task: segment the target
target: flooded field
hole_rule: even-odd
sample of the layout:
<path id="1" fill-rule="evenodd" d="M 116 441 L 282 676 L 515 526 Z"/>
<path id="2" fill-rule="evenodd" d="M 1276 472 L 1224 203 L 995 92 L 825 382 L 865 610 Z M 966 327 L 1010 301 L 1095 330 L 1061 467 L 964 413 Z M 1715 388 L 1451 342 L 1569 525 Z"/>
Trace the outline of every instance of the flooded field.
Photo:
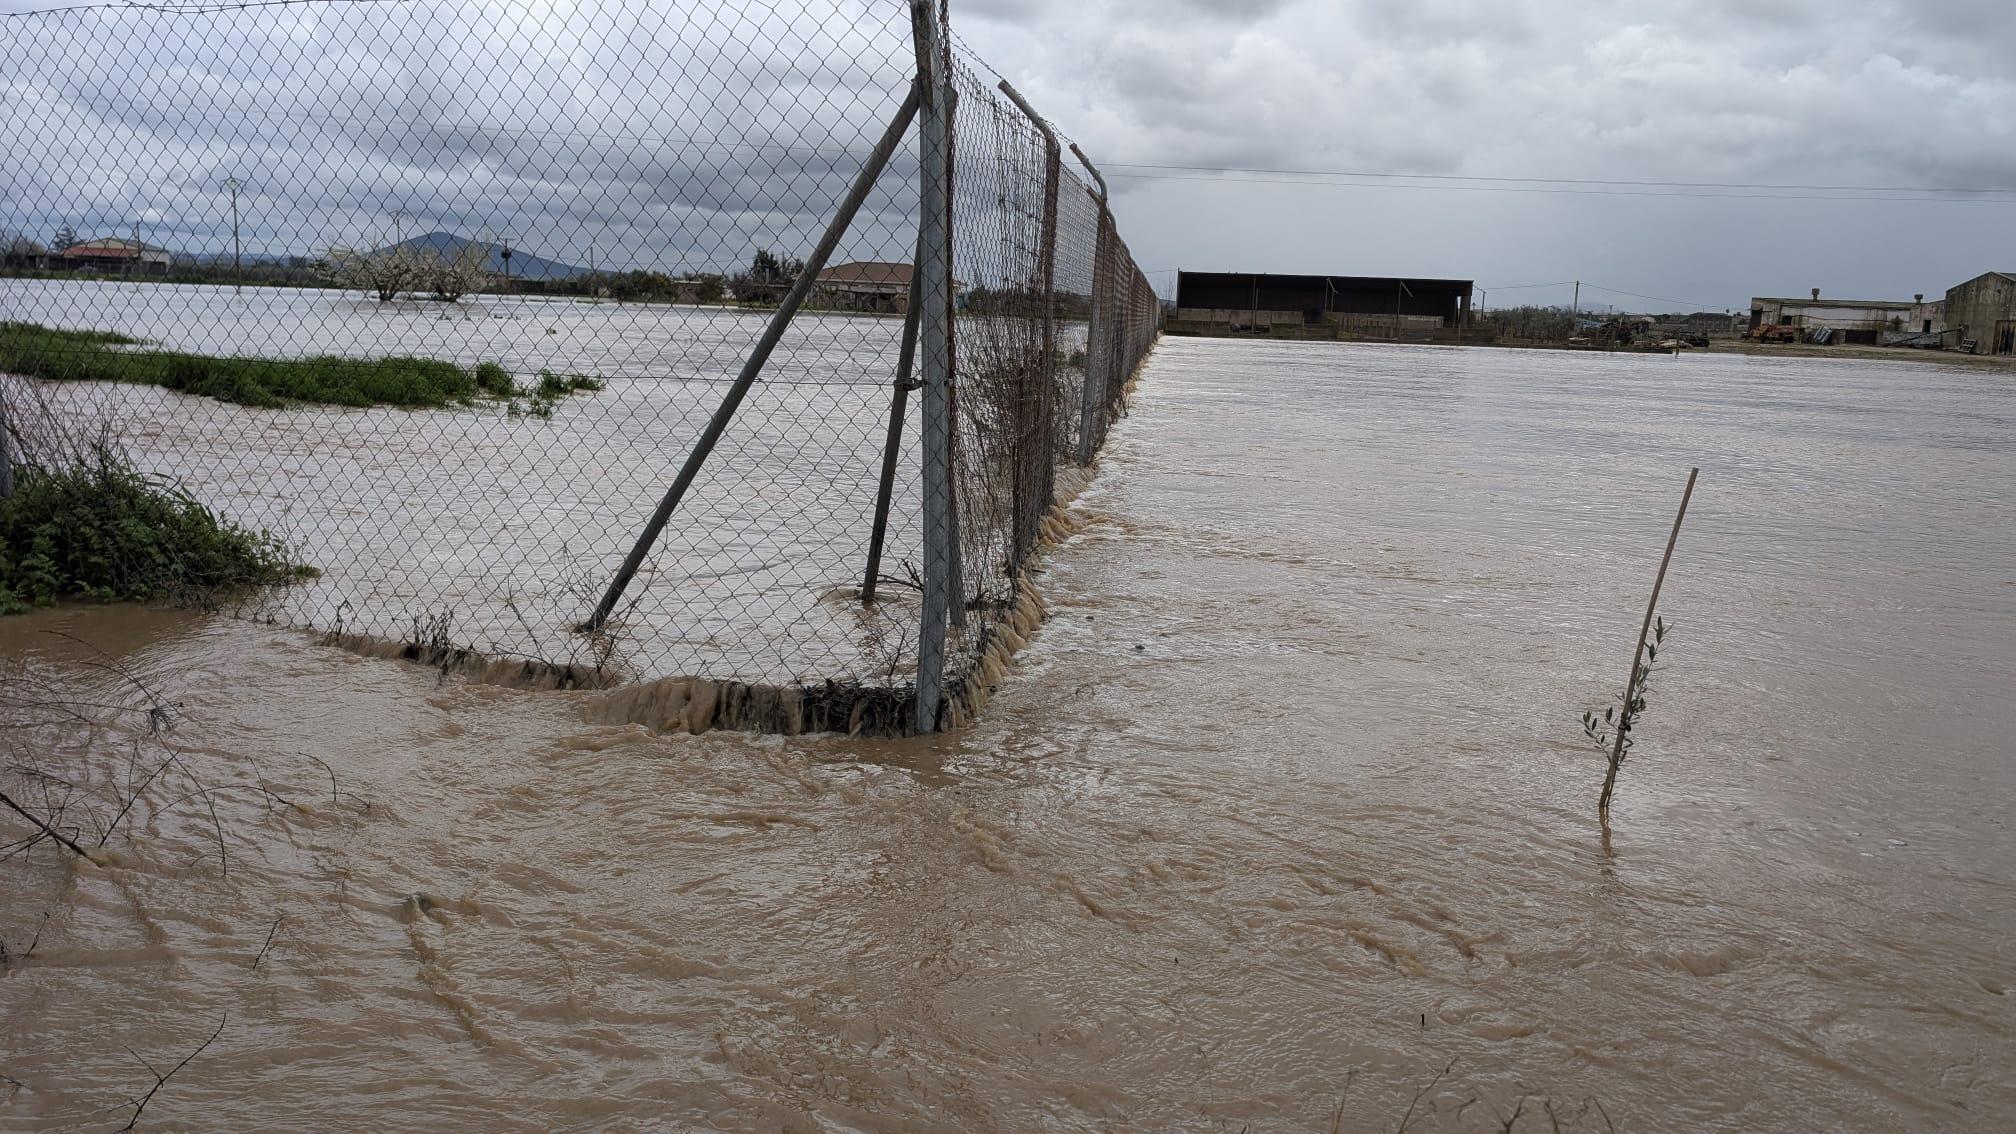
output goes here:
<path id="1" fill-rule="evenodd" d="M 0 652 L 70 681 L 84 718 L 132 700 L 174 702 L 176 726 L 155 742 L 139 717 L 5 734 L 89 779 L 118 780 L 133 753 L 172 743 L 215 805 L 150 809 L 102 866 L 37 853 L 0 864 L 0 935 L 15 958 L 0 985 L 0 1129 L 116 1128 L 153 1079 L 125 1047 L 164 1068 L 223 1031 L 149 1103 L 141 1129 L 1487 1131 L 1525 1104 L 1518 1131 L 1997 1130 L 2016 1124 L 2016 844 L 2009 827 L 2016 571 L 2016 387 L 2002 376 L 1926 365 L 1182 340 L 1164 340 L 1042 585 L 1054 615 L 976 728 L 907 742 L 666 735 L 593 723 L 594 694 L 502 690 L 319 647 L 294 631 L 172 612 L 74 608 L 0 621 Z M 1614 694 L 1688 465 L 1703 470 L 1661 609 L 1676 628 L 1605 840 L 1593 816 L 1602 760 L 1582 743 L 1576 717 Z"/>
<path id="2" fill-rule="evenodd" d="M 562 399 L 549 418 L 511 414 L 504 403 L 421 411 L 310 406 L 258 410 L 150 387 L 78 383 L 39 388 L 69 422 L 110 425 L 144 470 L 172 476 L 225 516 L 284 535 L 322 576 L 276 596 L 270 614 L 292 624 L 400 639 L 444 617 L 453 644 L 555 662 L 591 661 L 592 647 L 569 630 L 587 614 L 677 472 L 769 319 L 764 311 L 492 295 L 458 304 L 374 300 L 331 290 L 130 284 L 105 281 L 0 280 L 0 319 L 123 333 L 172 350 L 255 357 L 416 355 L 470 366 L 495 361 L 528 385 L 543 371 L 595 375 L 606 388 Z M 836 588 L 862 583 L 901 320 L 812 314 L 794 323 L 668 531 L 625 608 L 614 663 L 630 673 L 789 682 L 864 674 L 880 660 L 864 652 L 858 607 L 826 601 Z M 892 514 L 888 564 L 917 557 L 915 408 Z"/>

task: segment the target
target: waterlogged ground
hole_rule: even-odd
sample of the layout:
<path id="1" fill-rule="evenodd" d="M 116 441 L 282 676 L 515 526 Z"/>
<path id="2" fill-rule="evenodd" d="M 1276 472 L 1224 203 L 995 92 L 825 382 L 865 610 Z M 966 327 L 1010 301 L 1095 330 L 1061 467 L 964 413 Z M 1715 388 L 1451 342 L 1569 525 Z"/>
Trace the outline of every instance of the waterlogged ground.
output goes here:
<path id="1" fill-rule="evenodd" d="M 0 622 L 6 652 L 69 668 L 83 702 L 179 701 L 172 741 L 211 787 L 219 818 L 187 803 L 138 823 L 107 866 L 74 866 L 47 851 L 0 865 L 0 941 L 36 952 L 0 978 L 0 1128 L 116 1128 L 152 1079 L 124 1047 L 164 1068 L 225 1027 L 148 1105 L 141 1129 L 1496 1130 L 1530 1092 L 1517 1130 L 2001 1130 L 2016 1122 L 2016 846 L 2008 829 L 2016 710 L 2007 695 L 2016 619 L 2016 388 L 1996 377 L 1933 366 L 1166 340 L 1044 585 L 1055 615 L 977 728 L 909 742 L 662 736 L 592 722 L 592 696 L 483 688 L 236 620 L 77 609 Z M 1606 844 L 1592 816 L 1601 762 L 1580 744 L 1576 716 L 1620 685 L 1645 591 L 1689 464 L 1703 469 L 1663 608 L 1676 628 Z M 80 778 L 118 775 L 141 728 L 132 721 L 62 752 Z M 106 660 L 50 629 L 93 641 L 154 692 L 84 663 Z"/>
<path id="2" fill-rule="evenodd" d="M 864 578 L 902 320 L 812 313 L 793 322 L 618 610 L 620 633 L 603 643 L 575 635 L 691 451 L 770 319 L 767 311 L 486 295 L 456 305 L 404 300 L 389 304 L 333 290 L 0 279 L 0 319 L 123 333 L 176 351 L 257 357 L 408 356 L 503 365 L 521 385 L 536 385 L 540 372 L 593 374 L 605 388 L 564 398 L 544 417 L 514 413 L 502 402 L 421 411 L 314 406 L 258 410 L 155 388 L 94 383 L 32 384 L 0 375 L 0 393 L 44 403 L 73 430 L 109 429 L 142 470 L 172 477 L 228 518 L 282 535 L 320 576 L 275 596 L 259 614 L 294 624 L 408 640 L 442 630 L 453 645 L 562 663 L 611 662 L 619 671 L 646 676 L 692 675 L 783 683 L 886 678 L 898 633 L 830 600 Z M 919 559 L 917 399 L 911 399 L 883 567 L 897 577 Z"/>

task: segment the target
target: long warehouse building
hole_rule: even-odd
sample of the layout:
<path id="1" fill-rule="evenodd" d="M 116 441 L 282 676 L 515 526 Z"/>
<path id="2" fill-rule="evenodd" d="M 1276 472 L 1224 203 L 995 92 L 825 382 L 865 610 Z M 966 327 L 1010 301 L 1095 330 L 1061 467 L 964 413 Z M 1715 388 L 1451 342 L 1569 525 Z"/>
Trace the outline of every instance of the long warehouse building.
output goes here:
<path id="1" fill-rule="evenodd" d="M 1436 338 L 1436 332 L 1460 330 L 1468 321 L 1472 280 L 1389 277 L 1301 275 L 1182 271 L 1178 273 L 1177 315 L 1171 331 L 1201 334 L 1251 333 L 1278 334 L 1299 327 L 1326 337 L 1337 332 Z"/>

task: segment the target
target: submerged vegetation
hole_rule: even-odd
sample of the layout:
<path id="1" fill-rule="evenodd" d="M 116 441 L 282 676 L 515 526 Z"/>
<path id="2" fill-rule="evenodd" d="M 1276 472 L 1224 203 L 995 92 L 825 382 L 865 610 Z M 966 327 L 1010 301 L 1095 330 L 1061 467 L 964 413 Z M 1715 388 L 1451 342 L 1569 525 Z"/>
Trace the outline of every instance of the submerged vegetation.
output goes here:
<path id="1" fill-rule="evenodd" d="M 216 515 L 178 486 L 142 475 L 109 446 L 99 446 L 87 458 L 56 469 L 21 468 L 13 495 L 0 501 L 0 614 L 13 613 L 73 597 L 96 601 L 141 600 L 200 601 L 212 594 L 248 586 L 279 583 L 314 573 L 293 563 L 283 542 L 266 533 L 252 531 Z"/>
<path id="2" fill-rule="evenodd" d="M 1611 762 L 1601 809 L 1606 812 L 1616 773 L 1630 753 L 1636 741 L 1634 730 L 1647 705 L 1647 695 L 1668 627 L 1661 617 L 1655 620 L 1651 638 L 1641 646 L 1641 660 L 1634 663 L 1628 690 L 1617 704 L 1607 707 L 1599 718 L 1592 710 L 1582 713 L 1582 728 L 1586 739 Z"/>
<path id="3" fill-rule="evenodd" d="M 523 415 L 550 418 L 559 400 L 572 393 L 600 391 L 604 384 L 598 379 L 578 374 L 558 375 L 549 370 L 541 370 L 537 386 L 512 389 L 509 411 L 512 415 Z M 510 380 L 507 374 L 504 378 L 507 388 Z"/>
<path id="4" fill-rule="evenodd" d="M 486 361 L 469 370 L 449 362 L 405 356 L 365 359 L 324 356 L 294 359 L 236 358 L 153 349 L 122 349 L 141 345 L 138 340 L 112 332 L 61 330 L 24 322 L 0 322 L 0 372 L 53 381 L 104 381 L 156 386 L 246 406 L 276 408 L 297 402 L 354 407 L 386 406 L 422 408 L 471 403 L 480 398 L 545 400 L 545 416 L 550 416 L 552 402 L 567 392 L 600 388 L 595 380 L 573 376 L 574 385 L 548 393 L 544 374 L 538 388 L 519 388 L 502 365 Z"/>
<path id="5" fill-rule="evenodd" d="M 1635 740 L 1633 731 L 1644 710 L 1651 679 L 1668 627 L 1657 615 L 1659 597 L 1677 545 L 1677 541 L 1699 473 L 1699 467 L 1691 469 L 1646 609 L 1634 652 L 1630 674 L 1617 704 L 1606 709 L 1601 718 L 1586 710 L 1582 715 L 1583 734 L 1600 750 L 1607 749 L 1607 770 L 1598 804 L 1598 814 L 1607 836 L 1609 810 L 1620 768 Z"/>

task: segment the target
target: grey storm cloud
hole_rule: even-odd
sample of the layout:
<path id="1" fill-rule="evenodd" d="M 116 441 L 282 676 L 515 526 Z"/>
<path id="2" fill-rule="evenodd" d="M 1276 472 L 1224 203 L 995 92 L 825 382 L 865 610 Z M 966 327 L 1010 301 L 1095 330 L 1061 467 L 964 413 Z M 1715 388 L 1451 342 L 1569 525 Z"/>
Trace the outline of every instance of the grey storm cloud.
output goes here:
<path id="1" fill-rule="evenodd" d="M 579 259 L 593 253 L 608 267 L 729 268 L 746 261 L 752 245 L 802 249 L 814 236 L 902 97 L 912 57 L 904 10 L 888 3 L 775 4 L 525 3 L 308 4 L 211 13 L 103 9 L 11 18 L 4 25 L 14 49 L 0 66 L 0 143 L 26 159 L 0 175 L 0 226 L 43 236 L 63 223 L 88 233 L 141 226 L 146 240 L 196 251 L 215 251 L 228 230 L 222 184 L 237 175 L 255 249 L 301 254 L 439 228 L 477 237 L 506 236 L 544 256 Z M 903 156 L 857 225 L 857 247 L 900 246 L 908 229 L 914 158 Z"/>
<path id="2" fill-rule="evenodd" d="M 1754 291 L 1823 289 L 1909 296 L 2016 263 L 2016 195 L 1700 189 L 1446 180 L 1454 177 L 2010 189 L 2016 181 L 2016 84 L 2016 6 L 2001 0 L 1796 0 L 1766 5 L 1719 0 L 1683 5 L 1625 0 L 1289 0 L 1282 3 L 1173 5 L 1111 1 L 975 9 L 965 36 L 1112 169 L 1116 212 L 1146 266 L 1448 274 L 1502 284 L 1582 278 L 1695 303 L 1738 304 Z M 1441 175 L 1444 179 L 1338 178 L 1323 186 L 1282 185 L 1250 172 L 1143 168 L 1149 165 Z M 1879 202 L 1811 199 L 1840 196 L 1930 198 Z M 1532 296 L 1565 302 L 1568 288 Z"/>
<path id="3" fill-rule="evenodd" d="M 2016 6 L 2001 0 L 1787 0 L 1774 4 L 1614 0 L 951 0 L 957 34 L 1107 169 L 1122 230 L 1143 266 L 1455 275 L 1498 285 L 1576 279 L 1717 306 L 1769 291 L 1933 292 L 1987 268 L 2016 266 L 2016 195 L 1688 188 L 1671 182 L 2010 189 L 2016 176 Z M 774 0 L 710 3 L 413 0 L 168 13 L 122 8 L 5 19 L 0 144 L 19 159 L 0 172 L 0 226 L 44 234 L 60 223 L 122 231 L 137 220 L 161 243 L 221 248 L 223 179 L 243 178 L 259 246 L 282 252 L 377 240 L 395 224 L 510 235 L 547 256 L 670 268 L 732 267 L 754 246 L 805 247 L 902 93 L 912 59 L 901 0 Z M 901 255 L 912 232 L 909 154 L 890 172 L 844 255 Z M 1303 184 L 1269 169 L 1391 174 Z M 30 0 L 0 0 L 0 13 L 38 6 Z"/>

